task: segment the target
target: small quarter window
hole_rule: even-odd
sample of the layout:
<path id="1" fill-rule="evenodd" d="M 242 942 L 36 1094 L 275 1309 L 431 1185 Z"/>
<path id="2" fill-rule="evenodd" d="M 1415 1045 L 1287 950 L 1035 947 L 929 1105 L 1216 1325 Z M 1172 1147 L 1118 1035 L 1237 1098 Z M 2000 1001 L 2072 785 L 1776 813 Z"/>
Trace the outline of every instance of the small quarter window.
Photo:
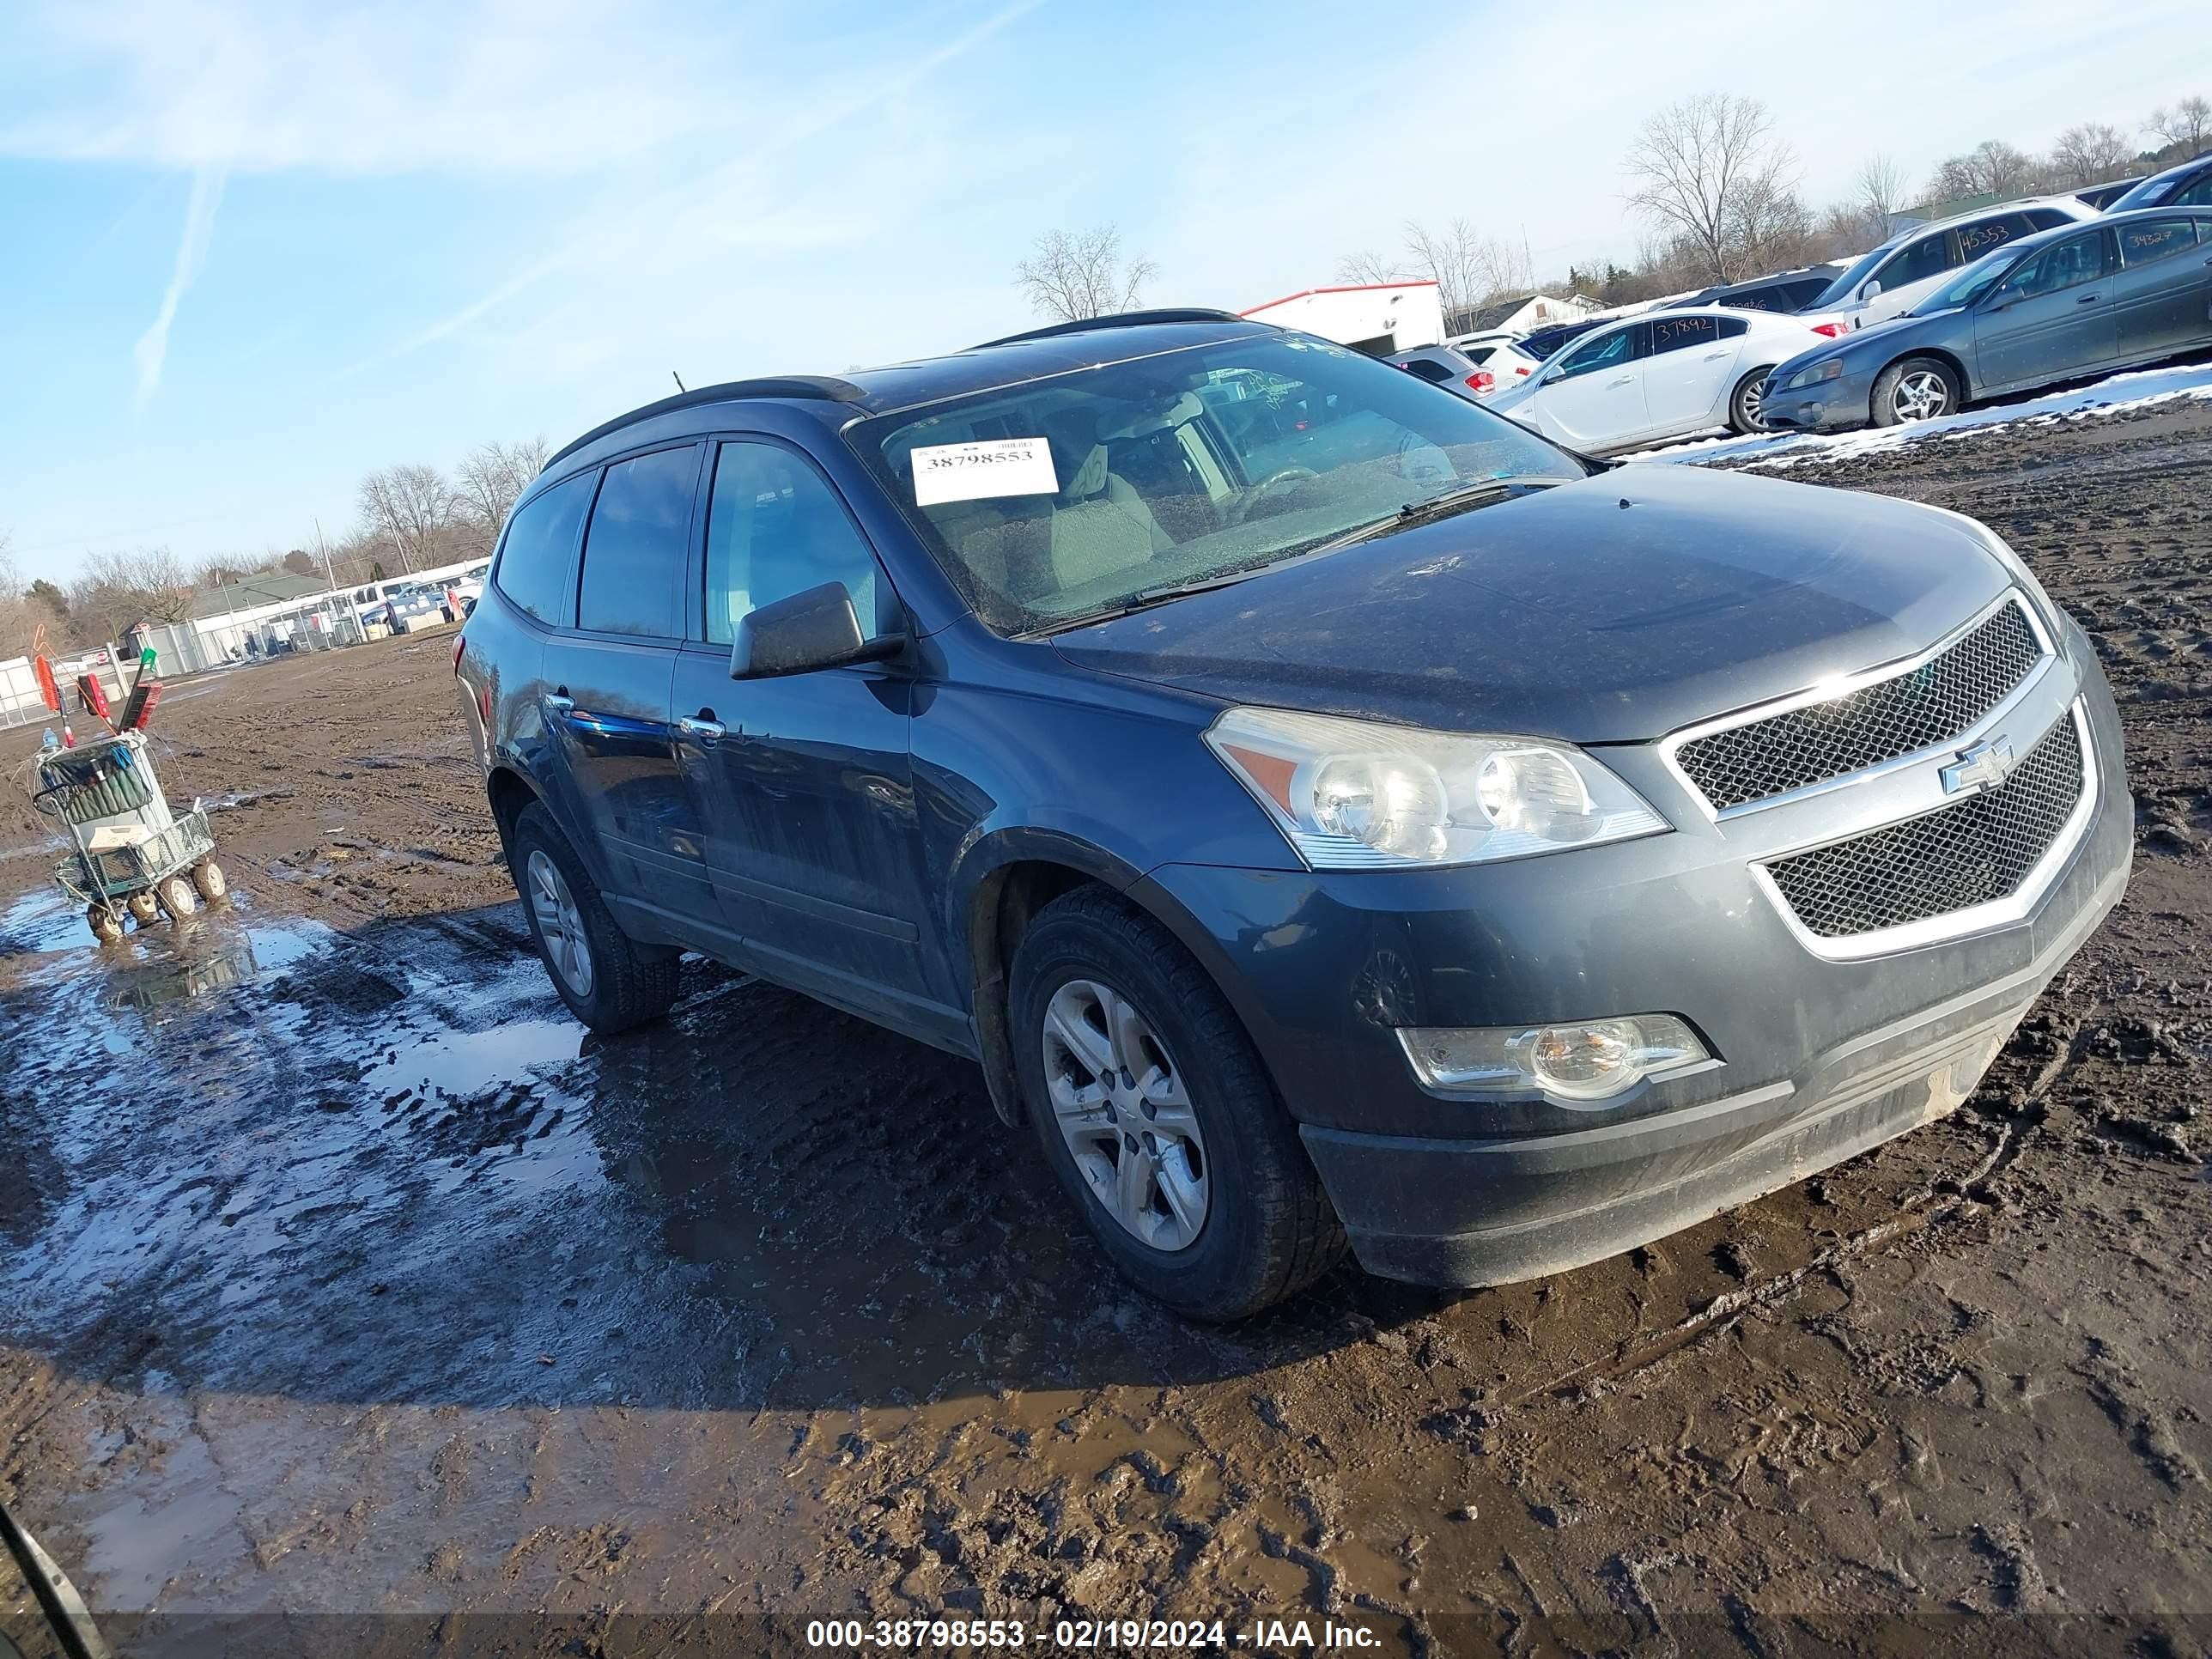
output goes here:
<path id="1" fill-rule="evenodd" d="M 537 620 L 550 626 L 568 626 L 572 614 L 573 585 L 570 579 L 578 532 L 592 498 L 598 474 L 587 471 L 551 487 L 516 510 L 509 522 L 494 574 L 494 584 L 506 598 Z"/>

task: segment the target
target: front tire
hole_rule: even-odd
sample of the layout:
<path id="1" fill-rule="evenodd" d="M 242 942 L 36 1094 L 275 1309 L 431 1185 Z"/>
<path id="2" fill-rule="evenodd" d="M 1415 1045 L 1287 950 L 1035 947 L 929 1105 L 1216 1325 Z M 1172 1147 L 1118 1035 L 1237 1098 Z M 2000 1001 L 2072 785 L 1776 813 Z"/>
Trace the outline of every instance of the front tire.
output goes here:
<path id="1" fill-rule="evenodd" d="M 1010 1024 L 1024 1102 L 1047 1158 L 1110 1260 L 1137 1286 L 1180 1314 L 1209 1322 L 1240 1319 L 1297 1292 L 1335 1264 L 1346 1248 L 1343 1231 L 1249 1035 L 1208 977 L 1162 927 L 1106 890 L 1086 886 L 1063 896 L 1040 912 L 1015 954 L 1010 981 Z"/>
<path id="2" fill-rule="evenodd" d="M 587 869 L 543 805 L 532 802 L 519 817 L 510 844 L 510 868 L 542 960 L 563 1001 L 580 1021 L 600 1035 L 623 1031 L 658 1018 L 672 1006 L 678 991 L 679 963 L 675 953 L 640 945 L 623 933 L 607 908 Z"/>
<path id="3" fill-rule="evenodd" d="M 1962 402 L 1962 390 L 1956 373 L 1938 359 L 1911 356 L 1888 367 L 1876 379 L 1870 398 L 1870 415 L 1875 426 L 1887 427 L 1910 421 L 1936 418 L 1956 411 Z"/>
<path id="4" fill-rule="evenodd" d="M 200 907 L 198 897 L 189 878 L 182 873 L 173 873 L 162 878 L 155 884 L 154 893 L 161 908 L 173 921 L 180 921 L 196 914 Z"/>
<path id="5" fill-rule="evenodd" d="M 191 872 L 192 884 L 202 899 L 210 905 L 223 898 L 228 890 L 227 876 L 215 860 L 209 859 L 196 866 Z"/>
<path id="6" fill-rule="evenodd" d="M 1730 396 L 1729 423 L 1733 431 L 1743 435 L 1760 434 L 1768 431 L 1763 418 L 1764 393 L 1766 380 L 1773 374 L 1776 364 L 1754 368 L 1740 380 Z"/>

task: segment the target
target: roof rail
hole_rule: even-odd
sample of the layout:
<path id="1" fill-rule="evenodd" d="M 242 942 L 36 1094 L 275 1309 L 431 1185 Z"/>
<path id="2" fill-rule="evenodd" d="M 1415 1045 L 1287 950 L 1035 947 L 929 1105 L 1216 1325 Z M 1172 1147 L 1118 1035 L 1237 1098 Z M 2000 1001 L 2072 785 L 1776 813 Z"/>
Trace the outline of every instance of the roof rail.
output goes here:
<path id="1" fill-rule="evenodd" d="M 786 398 L 856 402 L 866 397 L 863 389 L 846 380 L 827 376 L 797 375 L 750 379 L 691 389 L 629 411 L 587 431 L 549 458 L 546 469 L 602 437 L 653 417 L 701 404 L 750 398 Z"/>
<path id="2" fill-rule="evenodd" d="M 1223 310 L 1203 308 L 1164 308 L 1128 312 L 1054 324 L 985 342 L 970 350 L 1050 338 L 1097 330 L 1167 324 L 1208 322 L 1237 322 L 1247 320 Z"/>

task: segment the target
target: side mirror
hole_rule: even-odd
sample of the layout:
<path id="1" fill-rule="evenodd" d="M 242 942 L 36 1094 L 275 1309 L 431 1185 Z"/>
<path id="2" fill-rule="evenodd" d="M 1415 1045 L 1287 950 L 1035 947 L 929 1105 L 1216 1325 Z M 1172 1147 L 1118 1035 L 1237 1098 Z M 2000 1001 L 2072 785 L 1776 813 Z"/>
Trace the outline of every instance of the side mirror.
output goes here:
<path id="1" fill-rule="evenodd" d="M 895 655 L 905 642 L 902 635 L 892 634 L 870 639 L 864 637 L 850 592 L 842 583 L 831 580 L 751 611 L 736 626 L 729 674 L 735 679 L 774 677 L 812 672 Z"/>
<path id="2" fill-rule="evenodd" d="M 1883 290 L 1882 283 L 1877 279 L 1871 279 L 1861 289 L 1861 298 L 1865 301 L 1870 301 L 1879 296 Z"/>

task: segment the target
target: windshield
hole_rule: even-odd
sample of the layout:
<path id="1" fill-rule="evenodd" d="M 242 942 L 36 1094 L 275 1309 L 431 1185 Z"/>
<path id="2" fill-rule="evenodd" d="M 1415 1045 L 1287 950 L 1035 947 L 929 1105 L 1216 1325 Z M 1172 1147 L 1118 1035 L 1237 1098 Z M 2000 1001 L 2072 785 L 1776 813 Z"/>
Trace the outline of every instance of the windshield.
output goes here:
<path id="1" fill-rule="evenodd" d="M 1035 633 L 1122 609 L 1156 590 L 1250 572 L 1394 520 L 1407 506 L 1474 483 L 1505 479 L 1557 482 L 1586 477 L 1583 464 L 1528 431 L 1466 400 L 1356 351 L 1307 337 L 1270 333 L 1088 368 L 861 422 L 849 434 L 863 459 L 883 477 L 952 582 L 985 623 L 1005 634 Z"/>
<path id="2" fill-rule="evenodd" d="M 1972 304 L 1997 283 L 2021 256 L 2016 246 L 1987 255 L 1961 269 L 1952 280 L 1920 301 L 1908 314 L 1925 317 L 1941 311 Z"/>
<path id="3" fill-rule="evenodd" d="M 1858 283 L 1872 274 L 1884 258 L 1895 249 L 1897 243 L 1887 242 L 1857 259 L 1831 282 L 1805 308 L 1808 312 L 1815 312 L 1844 303 Z"/>

